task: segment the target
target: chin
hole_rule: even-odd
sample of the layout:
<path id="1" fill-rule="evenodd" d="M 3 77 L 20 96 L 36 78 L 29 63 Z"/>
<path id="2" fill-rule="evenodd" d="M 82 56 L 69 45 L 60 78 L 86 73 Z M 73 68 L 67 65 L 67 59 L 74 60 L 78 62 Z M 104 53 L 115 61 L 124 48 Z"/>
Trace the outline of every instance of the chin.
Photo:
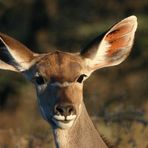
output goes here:
<path id="1" fill-rule="evenodd" d="M 65 130 L 63 129 L 67 129 L 71 128 L 74 122 L 75 121 L 72 121 L 66 122 L 53 120 L 54 124 L 56 128 L 59 128 Z"/>

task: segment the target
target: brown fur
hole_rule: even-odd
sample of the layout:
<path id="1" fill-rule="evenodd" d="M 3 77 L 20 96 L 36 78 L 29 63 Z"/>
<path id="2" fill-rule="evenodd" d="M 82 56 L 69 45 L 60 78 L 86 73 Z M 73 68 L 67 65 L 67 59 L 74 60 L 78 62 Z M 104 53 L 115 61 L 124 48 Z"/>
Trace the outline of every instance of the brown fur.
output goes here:
<path id="1" fill-rule="evenodd" d="M 88 114 L 83 101 L 83 81 L 77 81 L 79 77 L 84 75 L 88 77 L 95 70 L 100 68 L 105 67 L 111 66 L 119 64 L 124 60 L 125 60 L 131 49 L 134 37 L 135 32 L 137 27 L 137 21 L 135 16 L 131 16 L 114 25 L 110 30 L 100 36 L 99 36 L 84 48 L 79 54 L 73 53 L 75 54 L 58 51 L 50 53 L 44 54 L 36 54 L 32 52 L 26 47 L 19 42 L 4 34 L 0 34 L 2 44 L 0 58 L 0 68 L 5 69 L 14 70 L 22 73 L 30 80 L 35 84 L 37 92 L 38 101 L 43 117 L 50 123 L 53 128 L 56 143 L 59 148 L 103 148 L 107 148 L 107 146 L 112 147 L 107 140 L 103 136 L 102 138 L 95 128 Z"/>

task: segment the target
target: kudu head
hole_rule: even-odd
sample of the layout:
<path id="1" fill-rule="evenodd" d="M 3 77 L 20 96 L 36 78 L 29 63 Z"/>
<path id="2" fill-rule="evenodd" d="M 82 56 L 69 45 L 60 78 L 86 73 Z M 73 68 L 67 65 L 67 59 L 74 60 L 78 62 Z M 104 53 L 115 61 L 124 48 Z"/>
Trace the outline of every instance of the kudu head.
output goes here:
<path id="1" fill-rule="evenodd" d="M 124 61 L 129 54 L 133 43 L 135 33 L 137 26 L 137 20 L 135 16 L 131 16 L 123 20 L 111 27 L 108 31 L 101 35 L 96 38 L 78 53 L 70 53 L 58 51 L 41 54 L 34 53 L 27 48 L 19 42 L 4 34 L 0 33 L 0 68 L 3 69 L 10 70 L 22 73 L 25 77 L 34 83 L 36 87 L 39 105 L 43 116 L 45 120 L 46 120 L 51 124 L 53 128 L 58 128 L 67 129 L 71 127 L 79 118 L 82 110 L 83 98 L 83 81 L 89 77 L 91 73 L 97 69 L 110 66 L 117 65 Z"/>

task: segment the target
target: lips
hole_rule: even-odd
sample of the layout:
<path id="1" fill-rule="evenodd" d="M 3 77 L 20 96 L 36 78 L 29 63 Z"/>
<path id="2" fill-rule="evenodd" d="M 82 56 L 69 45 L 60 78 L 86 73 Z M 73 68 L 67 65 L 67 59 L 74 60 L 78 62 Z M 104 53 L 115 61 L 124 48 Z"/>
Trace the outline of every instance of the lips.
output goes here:
<path id="1" fill-rule="evenodd" d="M 57 127 L 62 129 L 66 129 L 71 127 L 72 126 L 74 121 L 76 117 L 76 115 L 71 115 L 64 117 L 66 116 L 58 115 L 54 115 L 52 119 L 52 120 Z"/>
<path id="2" fill-rule="evenodd" d="M 65 124 L 70 122 L 72 120 L 65 120 L 63 121 L 59 120 L 59 122 L 61 122 L 65 123 Z M 58 120 L 57 119 L 57 121 L 58 121 Z"/>

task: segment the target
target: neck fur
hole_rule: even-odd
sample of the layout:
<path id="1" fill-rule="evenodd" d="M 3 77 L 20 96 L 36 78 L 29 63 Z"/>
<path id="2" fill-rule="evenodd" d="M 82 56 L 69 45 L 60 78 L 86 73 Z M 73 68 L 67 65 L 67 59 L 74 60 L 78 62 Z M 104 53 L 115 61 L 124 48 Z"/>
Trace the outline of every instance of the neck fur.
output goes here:
<path id="1" fill-rule="evenodd" d="M 84 104 L 83 103 L 83 108 L 81 114 L 75 123 L 71 128 L 66 130 L 60 129 L 54 129 L 53 131 L 56 144 L 56 147 L 59 148 L 107 148 L 107 145 L 106 145 L 101 137 L 95 128 L 88 114 Z"/>

